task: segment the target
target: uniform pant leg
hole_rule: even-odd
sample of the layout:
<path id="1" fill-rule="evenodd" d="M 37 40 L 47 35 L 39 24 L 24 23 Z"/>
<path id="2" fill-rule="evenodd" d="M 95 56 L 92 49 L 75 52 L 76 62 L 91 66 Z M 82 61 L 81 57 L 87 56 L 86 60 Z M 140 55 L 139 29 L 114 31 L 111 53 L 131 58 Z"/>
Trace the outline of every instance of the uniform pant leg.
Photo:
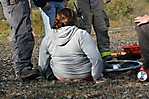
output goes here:
<path id="1" fill-rule="evenodd" d="M 110 51 L 110 41 L 108 33 L 109 21 L 109 20 L 105 12 L 103 11 L 105 10 L 99 9 L 95 9 L 93 12 L 93 27 L 95 31 L 97 40 L 97 45 L 100 52 L 103 52 Z"/>
<path id="2" fill-rule="evenodd" d="M 1 0 L 2 6 L 3 6 L 3 10 L 4 14 L 10 25 L 12 29 L 12 38 L 13 56 L 13 60 L 15 67 L 16 72 L 19 72 L 25 68 L 32 68 L 31 57 L 32 57 L 32 53 L 34 45 L 34 40 L 32 32 L 31 22 L 30 15 L 30 9 L 28 0 L 20 0 L 17 2 L 13 4 L 9 4 L 9 1 L 12 1 L 10 0 Z"/>
<path id="3" fill-rule="evenodd" d="M 145 67 L 149 67 L 149 23 L 141 26 L 137 26 L 136 29 L 138 33 L 139 41 L 139 43 L 141 47 L 142 54 L 144 59 L 144 63 Z"/>
<path id="4" fill-rule="evenodd" d="M 92 14 L 90 9 L 90 5 L 88 1 L 87 3 L 88 0 L 86 2 L 81 0 L 78 0 L 77 2 L 79 10 L 80 8 L 81 14 L 83 16 L 83 20 L 82 21 L 79 17 L 78 27 L 84 30 L 85 30 L 89 33 L 91 33 L 92 19 Z"/>

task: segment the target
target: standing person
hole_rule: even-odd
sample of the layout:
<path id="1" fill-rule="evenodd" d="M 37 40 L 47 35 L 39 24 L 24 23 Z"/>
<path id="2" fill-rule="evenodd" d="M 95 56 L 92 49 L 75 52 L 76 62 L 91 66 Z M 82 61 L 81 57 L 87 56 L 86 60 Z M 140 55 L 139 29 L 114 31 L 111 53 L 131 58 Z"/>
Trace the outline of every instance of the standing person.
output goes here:
<path id="1" fill-rule="evenodd" d="M 84 29 L 90 33 L 91 33 L 91 29 L 93 25 L 93 27 L 96 34 L 97 42 L 97 44 L 98 48 L 101 53 L 102 58 L 106 61 L 106 60 L 110 60 L 112 57 L 111 58 L 110 43 L 109 36 L 108 34 L 109 20 L 104 10 L 103 4 L 104 6 L 103 0 L 77 0 L 77 3 L 78 7 L 81 11 L 81 13 L 83 17 L 83 24 L 80 24 L 79 28 L 80 26 L 83 30 Z M 107 0 L 107 2 L 110 2 L 110 0 Z"/>
<path id="2" fill-rule="evenodd" d="M 139 16 L 135 18 L 135 23 L 137 24 L 136 29 L 138 33 L 139 41 L 139 45 L 140 43 L 142 53 L 144 60 L 144 64 L 145 70 L 148 74 L 149 76 L 149 15 L 145 15 L 143 16 Z"/>
<path id="3" fill-rule="evenodd" d="M 38 9 L 40 9 L 44 25 L 45 34 L 47 34 L 47 31 L 50 30 L 52 29 L 50 28 L 54 28 L 54 24 L 55 18 L 58 12 L 66 6 L 68 0 L 33 0 L 35 5 L 38 7 L 41 7 Z"/>
<path id="4" fill-rule="evenodd" d="M 55 23 L 56 29 L 52 29 L 50 35 L 47 35 L 44 37 L 40 47 L 39 54 L 39 67 L 40 65 L 45 76 L 49 80 L 54 78 L 54 76 L 59 80 L 61 81 L 77 79 L 91 80 L 93 78 L 94 81 L 98 82 L 102 80 L 103 80 L 103 73 L 102 75 L 103 67 L 103 63 L 99 52 L 97 48 L 95 43 L 90 35 L 84 30 L 80 29 L 75 26 L 76 18 L 75 12 L 72 10 L 67 8 L 63 8 L 57 15 Z"/>
<path id="5" fill-rule="evenodd" d="M 47 31 L 51 29 L 52 28 L 54 28 L 54 24 L 55 18 L 57 14 L 57 12 L 58 12 L 65 7 L 65 5 L 67 1 L 68 0 L 33 0 L 36 6 L 40 7 L 40 9 L 44 25 L 45 34 L 47 34 Z"/>
<path id="6" fill-rule="evenodd" d="M 58 12 L 62 9 L 64 8 L 64 0 L 47 0 L 47 1 L 46 5 L 42 8 L 41 8 L 45 14 L 49 17 L 49 22 L 52 29 L 54 26 L 55 18 L 57 14 L 57 12 Z M 43 20 L 46 20 L 44 18 L 43 16 Z M 45 26 L 48 24 L 44 24 Z"/>
<path id="7" fill-rule="evenodd" d="M 34 69 L 32 69 L 33 66 L 31 60 L 34 44 L 34 38 L 32 32 L 31 22 L 30 15 L 30 10 L 29 1 L 27 0 L 1 0 L 1 3 L 3 7 L 4 16 L 5 16 L 11 27 L 12 31 L 12 41 L 13 53 L 13 57 L 14 67 L 17 80 L 18 79 L 27 80 L 32 79 L 38 76 L 39 75 L 38 70 Z"/>

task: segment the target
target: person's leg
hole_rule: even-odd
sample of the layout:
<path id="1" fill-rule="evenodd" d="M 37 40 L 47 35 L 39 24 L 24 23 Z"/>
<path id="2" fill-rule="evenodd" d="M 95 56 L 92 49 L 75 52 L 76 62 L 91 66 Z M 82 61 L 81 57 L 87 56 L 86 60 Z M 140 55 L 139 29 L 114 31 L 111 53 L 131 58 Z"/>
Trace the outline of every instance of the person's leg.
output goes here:
<path id="1" fill-rule="evenodd" d="M 98 48 L 101 53 L 102 58 L 106 58 L 107 56 L 111 56 L 110 45 L 110 41 L 108 33 L 109 21 L 107 16 L 105 12 L 103 11 L 105 10 L 97 9 L 95 10 L 94 10 L 93 25 L 96 35 L 97 40 L 97 44 Z"/>
<path id="2" fill-rule="evenodd" d="M 56 2 L 54 1 L 50 1 L 49 4 L 50 7 L 47 9 L 43 9 L 43 10 L 45 13 L 49 18 L 49 20 L 51 28 L 55 27 L 54 26 L 55 19 L 56 15 Z"/>
<path id="3" fill-rule="evenodd" d="M 62 2 L 58 2 L 57 1 L 56 6 L 57 10 L 56 8 L 56 14 L 65 7 L 64 5 L 64 1 Z"/>
<path id="4" fill-rule="evenodd" d="M 85 30 L 89 33 L 91 33 L 92 19 L 92 14 L 90 9 L 90 5 L 89 2 L 80 0 L 78 0 L 77 3 L 79 9 L 80 9 L 82 17 L 83 15 L 83 20 L 82 20 L 79 18 L 80 19 L 78 23 L 78 27 L 80 27 L 80 28 Z"/>
<path id="5" fill-rule="evenodd" d="M 31 22 L 30 15 L 30 9 L 28 0 L 17 0 L 19 1 L 13 4 L 11 4 L 10 5 L 9 0 L 6 3 L 6 0 L 2 0 L 1 2 L 2 2 L 4 14 L 8 21 L 12 29 L 13 35 L 12 43 L 13 51 L 13 60 L 15 68 L 15 70 L 16 74 L 20 75 L 23 71 L 32 70 L 33 65 L 32 65 L 31 61 L 32 53 L 34 45 L 34 38 L 32 32 Z M 31 76 L 30 74 L 29 76 Z"/>
<path id="6" fill-rule="evenodd" d="M 149 68 L 149 23 L 147 24 L 145 24 L 140 26 L 136 26 L 136 31 L 137 29 L 139 39 L 139 43 L 141 47 L 142 54 L 144 59 L 144 66 L 148 68 Z"/>

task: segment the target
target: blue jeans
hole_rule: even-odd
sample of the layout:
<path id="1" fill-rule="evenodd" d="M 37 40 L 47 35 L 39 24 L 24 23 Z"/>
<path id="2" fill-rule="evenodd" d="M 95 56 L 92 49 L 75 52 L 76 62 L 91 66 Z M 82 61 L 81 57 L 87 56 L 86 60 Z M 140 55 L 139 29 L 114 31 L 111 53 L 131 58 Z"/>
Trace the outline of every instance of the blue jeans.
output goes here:
<path id="1" fill-rule="evenodd" d="M 56 18 L 57 12 L 59 12 L 62 9 L 64 8 L 64 2 L 54 2 L 54 1 L 51 1 L 49 2 L 50 4 L 48 5 L 49 7 L 48 8 L 46 7 L 46 9 L 45 9 L 44 8 L 42 9 L 43 11 L 42 13 L 44 12 L 46 15 L 42 14 L 42 17 L 44 22 L 45 21 L 44 23 L 44 26 L 49 26 L 47 22 L 49 22 L 52 29 L 54 27 L 55 18 Z M 46 16 L 47 15 L 49 18 L 48 20 Z M 47 21 L 47 22 L 46 21 Z"/>

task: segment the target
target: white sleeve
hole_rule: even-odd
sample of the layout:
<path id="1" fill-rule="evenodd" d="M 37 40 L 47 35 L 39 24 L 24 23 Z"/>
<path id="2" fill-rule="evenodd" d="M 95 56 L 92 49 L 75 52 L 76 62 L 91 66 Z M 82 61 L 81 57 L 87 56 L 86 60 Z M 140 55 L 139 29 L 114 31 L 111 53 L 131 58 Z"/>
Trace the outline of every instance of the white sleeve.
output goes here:
<path id="1" fill-rule="evenodd" d="M 80 42 L 81 48 L 83 51 L 87 56 L 92 64 L 91 73 L 92 76 L 94 80 L 98 80 L 100 78 L 103 71 L 103 64 L 101 56 L 98 50 L 95 42 L 92 38 L 88 32 L 84 31 L 81 33 Z"/>
<path id="2" fill-rule="evenodd" d="M 49 39 L 48 36 L 45 36 L 42 41 L 39 49 L 39 57 L 38 64 L 42 69 L 43 71 L 47 69 L 47 67 L 49 64 L 50 60 L 48 59 L 50 59 L 50 55 L 48 51 L 48 43 Z"/>

